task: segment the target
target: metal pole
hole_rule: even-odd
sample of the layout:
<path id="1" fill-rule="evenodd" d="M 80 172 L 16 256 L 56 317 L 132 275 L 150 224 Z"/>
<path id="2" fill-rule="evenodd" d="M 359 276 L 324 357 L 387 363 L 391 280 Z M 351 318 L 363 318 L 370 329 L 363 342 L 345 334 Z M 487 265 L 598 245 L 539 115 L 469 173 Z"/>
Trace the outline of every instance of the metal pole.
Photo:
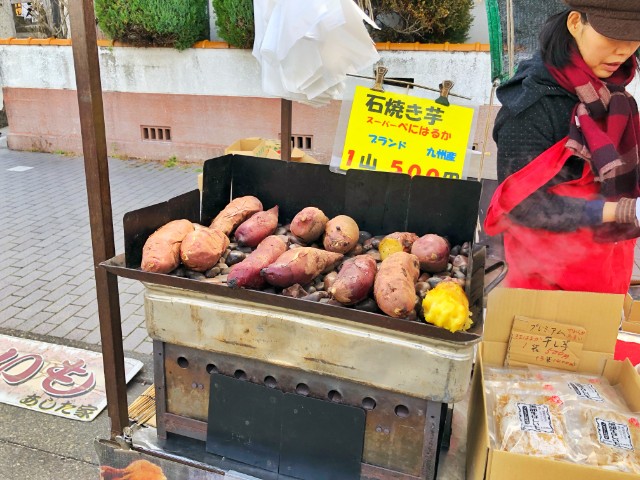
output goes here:
<path id="1" fill-rule="evenodd" d="M 122 435 L 124 427 L 128 425 L 125 372 L 117 277 L 98 266 L 102 262 L 116 255 L 115 251 L 103 106 L 93 0 L 71 0 L 69 4 L 74 62 L 82 139 L 92 243 L 105 379 L 108 415 L 111 421 L 111 438 Z"/>

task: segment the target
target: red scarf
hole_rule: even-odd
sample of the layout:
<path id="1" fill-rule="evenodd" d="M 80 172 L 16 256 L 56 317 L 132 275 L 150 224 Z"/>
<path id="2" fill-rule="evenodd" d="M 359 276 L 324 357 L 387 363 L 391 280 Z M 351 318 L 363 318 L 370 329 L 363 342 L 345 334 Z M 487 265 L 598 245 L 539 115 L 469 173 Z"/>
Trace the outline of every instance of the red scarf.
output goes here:
<path id="1" fill-rule="evenodd" d="M 568 91 L 576 94 L 580 100 L 572 116 L 569 138 L 565 146 L 589 163 L 597 181 L 601 183 L 600 193 L 606 199 L 615 200 L 621 197 L 638 197 L 640 193 L 639 183 L 640 177 L 638 169 L 640 165 L 639 154 L 640 126 L 637 103 L 625 89 L 635 75 L 637 63 L 634 55 L 609 78 L 604 81 L 596 76 L 586 64 L 579 53 L 574 51 L 569 64 L 560 69 L 546 65 L 557 82 Z"/>

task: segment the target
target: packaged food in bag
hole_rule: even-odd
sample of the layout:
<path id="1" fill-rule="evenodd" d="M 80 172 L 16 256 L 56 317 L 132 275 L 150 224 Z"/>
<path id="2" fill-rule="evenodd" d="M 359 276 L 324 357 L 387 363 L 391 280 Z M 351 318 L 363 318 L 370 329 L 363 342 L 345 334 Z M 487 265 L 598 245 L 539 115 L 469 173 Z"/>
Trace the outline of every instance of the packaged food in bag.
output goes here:
<path id="1" fill-rule="evenodd" d="M 568 460 L 575 460 L 576 456 L 567 438 L 567 432 L 566 419 L 564 413 L 564 403 L 560 397 L 556 395 L 539 394 L 528 392 L 516 392 L 512 393 L 500 393 L 496 395 L 494 416 L 496 436 L 496 447 L 501 450 L 521 454 Z"/>
<path id="2" fill-rule="evenodd" d="M 576 404 L 575 408 L 569 408 L 568 415 L 570 428 L 569 433 L 575 450 L 585 464 L 599 467 L 609 470 L 640 474 L 640 416 L 597 407 L 586 407 L 582 404 Z"/>

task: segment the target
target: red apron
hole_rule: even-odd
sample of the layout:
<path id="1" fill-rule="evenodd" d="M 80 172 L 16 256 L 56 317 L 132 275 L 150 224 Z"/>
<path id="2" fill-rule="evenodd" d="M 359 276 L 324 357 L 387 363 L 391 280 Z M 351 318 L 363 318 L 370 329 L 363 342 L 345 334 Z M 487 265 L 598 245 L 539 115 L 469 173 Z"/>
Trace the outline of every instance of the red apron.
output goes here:
<path id="1" fill-rule="evenodd" d="M 544 290 L 565 290 L 623 294 L 627 292 L 632 274 L 636 239 L 602 243 L 594 241 L 593 229 L 582 228 L 572 232 L 552 232 L 547 230 L 529 228 L 515 223 L 508 217 L 511 210 L 557 175 L 573 152 L 565 148 L 566 138 L 544 152 L 521 170 L 508 177 L 498 188 L 492 198 L 484 224 L 486 233 L 490 235 L 503 234 L 506 261 L 509 269 L 505 282 L 507 287 Z M 559 195 L 590 200 L 596 198 L 599 188 L 587 163 L 580 179 L 560 184 L 551 188 L 550 192 Z"/>

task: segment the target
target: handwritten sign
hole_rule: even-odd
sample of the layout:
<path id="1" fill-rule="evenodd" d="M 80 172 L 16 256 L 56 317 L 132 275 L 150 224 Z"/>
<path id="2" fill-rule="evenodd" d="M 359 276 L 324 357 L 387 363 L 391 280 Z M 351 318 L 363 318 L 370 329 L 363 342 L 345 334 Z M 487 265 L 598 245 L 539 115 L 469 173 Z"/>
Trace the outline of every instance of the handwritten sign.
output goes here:
<path id="1" fill-rule="evenodd" d="M 473 108 L 451 105 L 446 107 L 431 100 L 390 92 L 379 92 L 357 85 L 348 124 L 340 168 L 344 170 L 355 169 L 404 173 L 413 176 L 417 175 L 458 179 L 462 177 L 474 113 Z"/>
<path id="2" fill-rule="evenodd" d="M 80 421 L 92 421 L 106 406 L 104 370 L 101 354 L 95 352 L 59 345 L 55 345 L 32 340 L 0 335 L 0 402 L 19 407 Z M 125 358 L 125 375 L 127 383 L 140 370 L 143 362 Z"/>
<path id="3" fill-rule="evenodd" d="M 587 333 L 586 329 L 582 327 L 520 316 L 515 316 L 510 337 L 505 365 L 510 366 L 536 365 L 572 371 L 576 371 L 580 361 L 585 337 Z"/>

